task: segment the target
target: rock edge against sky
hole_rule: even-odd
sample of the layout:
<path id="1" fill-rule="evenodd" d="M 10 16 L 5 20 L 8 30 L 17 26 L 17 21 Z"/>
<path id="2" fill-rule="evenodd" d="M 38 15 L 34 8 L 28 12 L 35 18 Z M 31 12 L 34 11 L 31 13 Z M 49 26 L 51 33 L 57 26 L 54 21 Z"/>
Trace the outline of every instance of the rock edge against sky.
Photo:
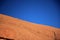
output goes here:
<path id="1" fill-rule="evenodd" d="M 53 27 L 40 24 L 37 24 L 29 22 L 15 18 L 13 18 L 13 17 L 2 14 L 0 14 L 0 37 L 2 37 L 16 40 L 60 40 L 60 29 L 59 28 L 55 28 Z"/>

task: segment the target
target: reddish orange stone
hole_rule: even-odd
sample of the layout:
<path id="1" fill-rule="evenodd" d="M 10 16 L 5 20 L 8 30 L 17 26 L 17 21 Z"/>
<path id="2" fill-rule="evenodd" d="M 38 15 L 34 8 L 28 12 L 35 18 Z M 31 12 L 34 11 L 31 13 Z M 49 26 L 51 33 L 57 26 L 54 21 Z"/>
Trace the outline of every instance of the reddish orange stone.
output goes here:
<path id="1" fill-rule="evenodd" d="M 8 38 L 16 40 L 60 40 L 60 29 L 59 28 L 55 28 L 53 27 L 40 24 L 37 24 L 29 22 L 15 18 L 13 18 L 13 17 L 1 14 L 0 15 L 0 37 Z"/>

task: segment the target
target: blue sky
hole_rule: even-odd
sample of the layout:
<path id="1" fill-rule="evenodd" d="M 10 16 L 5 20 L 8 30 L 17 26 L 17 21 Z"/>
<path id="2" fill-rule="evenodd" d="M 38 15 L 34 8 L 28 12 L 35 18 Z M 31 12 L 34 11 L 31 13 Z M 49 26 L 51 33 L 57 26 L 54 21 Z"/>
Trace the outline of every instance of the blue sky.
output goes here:
<path id="1" fill-rule="evenodd" d="M 60 28 L 60 1 L 58 0 L 0 0 L 0 12 L 4 14 L 12 16 L 17 18 L 31 22 L 39 24 L 42 24 L 52 26 L 59 28 Z"/>

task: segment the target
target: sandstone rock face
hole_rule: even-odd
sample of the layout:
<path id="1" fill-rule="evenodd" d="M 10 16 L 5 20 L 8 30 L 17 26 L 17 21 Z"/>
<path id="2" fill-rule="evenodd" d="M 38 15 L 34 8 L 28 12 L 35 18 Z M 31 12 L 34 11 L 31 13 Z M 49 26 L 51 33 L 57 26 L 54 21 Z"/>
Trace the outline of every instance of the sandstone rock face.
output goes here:
<path id="1" fill-rule="evenodd" d="M 9 39 L 18 40 L 60 40 L 60 29 L 58 28 L 56 28 L 49 26 L 38 24 L 36 24 L 22 20 L 15 18 L 13 18 L 13 17 L 1 14 L 0 15 L 0 37 L 9 38 Z M 4 40 L 3 38 L 2 40 Z"/>

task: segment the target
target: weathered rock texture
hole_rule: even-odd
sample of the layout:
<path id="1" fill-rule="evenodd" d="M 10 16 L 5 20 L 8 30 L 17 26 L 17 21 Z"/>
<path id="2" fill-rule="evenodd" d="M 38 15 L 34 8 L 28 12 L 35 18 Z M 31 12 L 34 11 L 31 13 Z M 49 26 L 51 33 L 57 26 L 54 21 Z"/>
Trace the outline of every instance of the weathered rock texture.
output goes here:
<path id="1" fill-rule="evenodd" d="M 60 40 L 60 29 L 58 28 L 56 28 L 49 26 L 38 24 L 31 23 L 26 21 L 15 18 L 13 18 L 13 17 L 1 14 L 0 15 L 0 37 L 8 38 L 16 40 Z"/>

